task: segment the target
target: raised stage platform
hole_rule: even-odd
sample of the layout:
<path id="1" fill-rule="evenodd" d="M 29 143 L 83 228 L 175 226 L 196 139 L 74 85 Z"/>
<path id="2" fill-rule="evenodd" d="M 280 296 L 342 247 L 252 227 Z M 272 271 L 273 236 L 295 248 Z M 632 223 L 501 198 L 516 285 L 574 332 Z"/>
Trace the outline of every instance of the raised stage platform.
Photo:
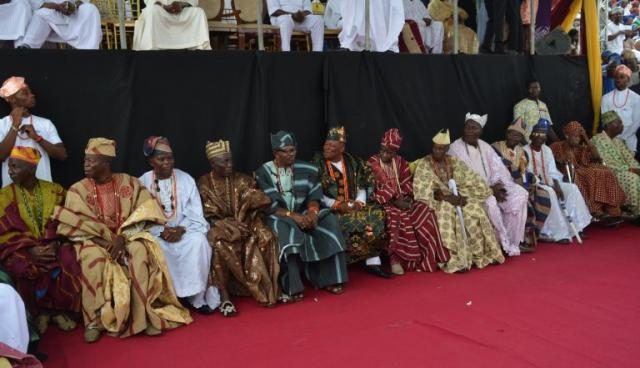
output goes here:
<path id="1" fill-rule="evenodd" d="M 197 177 L 208 169 L 204 151 L 205 140 L 231 139 L 238 168 L 248 173 L 270 158 L 269 133 L 282 129 L 292 130 L 299 138 L 299 157 L 306 160 L 320 147 L 329 126 L 341 124 L 347 128 L 349 150 L 365 158 L 377 151 L 380 137 L 386 128 L 399 127 L 405 139 L 401 152 L 410 160 L 426 153 L 431 145 L 431 138 L 440 128 L 449 127 L 454 137 L 459 136 L 466 111 L 490 114 L 484 137 L 490 142 L 501 137 L 512 118 L 512 106 L 525 95 L 525 82 L 533 76 L 541 81 L 543 99 L 549 106 L 553 120 L 560 126 L 573 119 L 591 126 L 592 114 L 586 59 L 581 57 L 480 55 L 470 56 L 423 55 L 337 52 L 317 53 L 201 52 L 177 51 L 156 52 L 46 50 L 0 50 L 0 81 L 12 75 L 24 75 L 37 96 L 38 104 L 34 112 L 53 121 L 69 151 L 69 160 L 53 164 L 54 180 L 67 185 L 81 178 L 83 149 L 89 136 L 105 136 L 118 140 L 119 155 L 114 168 L 138 175 L 148 170 L 142 151 L 142 140 L 149 135 L 164 135 L 170 138 L 176 152 L 177 166 Z M 8 105 L 0 102 L 0 116 L 8 114 Z"/>

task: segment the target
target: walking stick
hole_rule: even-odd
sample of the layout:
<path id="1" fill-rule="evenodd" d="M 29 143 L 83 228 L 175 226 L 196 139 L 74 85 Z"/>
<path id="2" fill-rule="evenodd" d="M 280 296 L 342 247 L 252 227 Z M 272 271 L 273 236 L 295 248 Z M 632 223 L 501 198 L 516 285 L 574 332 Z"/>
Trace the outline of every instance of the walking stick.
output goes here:
<path id="1" fill-rule="evenodd" d="M 563 200 L 559 200 L 560 205 L 563 213 L 568 224 L 574 236 L 580 245 L 581 244 L 584 243 L 583 242 L 575 225 L 573 221 L 566 208 L 565 201 Z"/>
<path id="2" fill-rule="evenodd" d="M 467 244 L 467 238 L 466 229 L 463 216 L 462 209 L 460 206 L 455 206 L 456 211 L 462 230 L 463 240 L 465 247 Z M 448 183 L 448 186 L 452 193 L 456 196 L 458 196 L 458 192 L 456 183 L 454 179 L 450 179 Z"/>

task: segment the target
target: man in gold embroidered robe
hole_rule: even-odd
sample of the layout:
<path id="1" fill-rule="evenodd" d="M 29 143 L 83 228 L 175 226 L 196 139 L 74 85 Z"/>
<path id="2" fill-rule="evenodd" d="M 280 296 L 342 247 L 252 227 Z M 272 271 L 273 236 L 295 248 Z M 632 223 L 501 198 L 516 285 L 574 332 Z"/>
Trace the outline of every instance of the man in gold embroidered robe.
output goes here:
<path id="1" fill-rule="evenodd" d="M 450 142 L 449 131 L 438 133 L 433 140 L 434 144 L 432 154 L 417 161 L 413 184 L 414 196 L 415 200 L 424 202 L 429 207 L 435 210 L 439 229 L 443 244 L 449 251 L 450 259 L 446 264 L 440 266 L 444 271 L 449 273 L 469 270 L 474 265 L 479 269 L 495 263 L 503 263 L 505 259 L 491 223 L 483 207 L 483 203 L 493 193 L 484 179 L 470 168 L 461 160 L 447 154 Z M 449 183 L 453 179 L 457 187 L 457 195 L 452 191 Z M 460 208 L 459 213 L 456 207 Z"/>
<path id="2" fill-rule="evenodd" d="M 211 273 L 213 281 L 221 292 L 222 303 L 220 309 L 224 316 L 236 314 L 236 307 L 230 300 L 230 294 L 241 296 L 251 296 L 257 301 L 265 306 L 273 306 L 277 302 L 279 265 L 277 250 L 278 244 L 274 234 L 263 223 L 260 211 L 269 208 L 272 199 L 256 188 L 256 182 L 252 177 L 234 171 L 232 155 L 229 142 L 221 140 L 217 142 L 207 142 L 206 152 L 212 171 L 198 179 L 198 186 L 204 209 L 205 218 L 210 222 L 211 228 L 208 234 L 209 241 L 215 252 Z"/>
<path id="3" fill-rule="evenodd" d="M 162 210 L 137 178 L 121 173 L 111 173 L 111 161 L 115 156 L 115 142 L 104 138 L 92 138 L 89 142 L 85 151 L 84 169 L 86 178 L 76 183 L 69 189 L 64 207 L 57 207 L 53 217 L 59 221 L 58 233 L 74 241 L 82 271 L 82 311 L 85 324 L 85 342 L 96 342 L 104 329 L 114 336 L 127 337 L 144 331 L 148 335 L 159 335 L 161 331 L 192 322 L 187 310 L 178 302 L 161 249 L 147 229 L 149 225 L 164 222 Z"/>

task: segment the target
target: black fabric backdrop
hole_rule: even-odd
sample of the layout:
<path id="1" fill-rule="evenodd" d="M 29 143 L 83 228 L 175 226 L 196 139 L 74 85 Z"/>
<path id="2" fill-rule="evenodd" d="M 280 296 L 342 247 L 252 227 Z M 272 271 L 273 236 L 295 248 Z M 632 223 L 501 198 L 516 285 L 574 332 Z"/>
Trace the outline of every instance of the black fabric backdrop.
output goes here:
<path id="1" fill-rule="evenodd" d="M 408 160 L 420 157 L 429 151 L 432 137 L 440 128 L 450 127 L 453 139 L 459 137 L 466 111 L 490 115 L 483 137 L 490 142 L 502 137 L 512 114 L 512 106 L 525 96 L 525 82 L 532 77 L 538 78 L 543 86 L 542 98 L 548 105 L 557 127 L 575 119 L 590 127 L 592 116 L 587 67 L 585 58 L 506 56 L 501 55 L 451 56 L 335 52 L 323 53 L 189 52 L 66 51 L 45 50 L 0 50 L 0 81 L 14 74 L 25 76 L 37 97 L 36 115 L 47 117 L 54 122 L 69 152 L 69 160 L 53 163 L 54 180 L 67 186 L 82 177 L 83 150 L 88 138 L 98 136 L 113 138 L 118 142 L 118 157 L 114 163 L 115 170 L 139 175 L 148 169 L 142 150 L 142 142 L 148 135 L 165 135 L 171 140 L 179 167 L 196 177 L 209 170 L 204 151 L 205 140 L 230 139 L 238 169 L 249 173 L 271 157 L 268 133 L 283 129 L 294 131 L 299 141 L 299 158 L 307 159 L 320 148 L 328 128 L 338 124 L 345 125 L 348 136 L 348 151 L 366 158 L 378 150 L 381 135 L 387 128 L 398 127 L 405 140 L 401 151 Z M 9 114 L 8 104 L 0 102 L 0 117 Z"/>

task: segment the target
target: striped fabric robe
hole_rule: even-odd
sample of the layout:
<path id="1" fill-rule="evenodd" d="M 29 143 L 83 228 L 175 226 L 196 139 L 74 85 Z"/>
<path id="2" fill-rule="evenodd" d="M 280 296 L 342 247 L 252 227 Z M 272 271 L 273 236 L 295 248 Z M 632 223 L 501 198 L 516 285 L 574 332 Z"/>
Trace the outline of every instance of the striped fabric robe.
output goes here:
<path id="1" fill-rule="evenodd" d="M 393 159 L 395 163 L 395 173 L 392 166 L 382 165 L 379 155 L 374 155 L 367 161 L 372 170 L 376 181 L 373 199 L 383 206 L 386 214 L 387 230 L 389 241 L 388 250 L 390 255 L 391 263 L 400 263 L 406 270 L 415 271 L 427 271 L 432 272 L 438 270 L 438 263 L 446 263 L 449 258 L 449 252 L 443 246 L 437 224 L 435 212 L 422 202 L 413 201 L 410 209 L 404 210 L 394 205 L 392 201 L 402 196 L 413 197 L 412 178 L 408 163 L 404 158 L 397 156 Z"/>
<path id="2" fill-rule="evenodd" d="M 295 265 L 288 262 L 297 256 L 301 260 L 307 277 L 311 283 L 320 288 L 343 283 L 348 281 L 345 253 L 346 248 L 345 241 L 340 230 L 337 219 L 328 209 L 322 209 L 318 214 L 318 223 L 315 229 L 307 231 L 301 229 L 291 218 L 278 216 L 275 213 L 279 207 L 295 213 L 306 214 L 309 203 L 313 201 L 319 202 L 322 198 L 322 189 L 318 181 L 318 169 L 313 164 L 297 160 L 292 167 L 292 188 L 287 191 L 294 196 L 294 204 L 288 204 L 278 187 L 275 179 L 276 175 L 272 162 L 266 163 L 256 170 L 256 180 L 260 189 L 264 191 L 271 199 L 272 203 L 267 212 L 266 223 L 274 232 L 278 238 L 280 259 L 281 263 L 280 281 L 284 293 L 291 295 L 302 292 L 301 274 Z"/>

